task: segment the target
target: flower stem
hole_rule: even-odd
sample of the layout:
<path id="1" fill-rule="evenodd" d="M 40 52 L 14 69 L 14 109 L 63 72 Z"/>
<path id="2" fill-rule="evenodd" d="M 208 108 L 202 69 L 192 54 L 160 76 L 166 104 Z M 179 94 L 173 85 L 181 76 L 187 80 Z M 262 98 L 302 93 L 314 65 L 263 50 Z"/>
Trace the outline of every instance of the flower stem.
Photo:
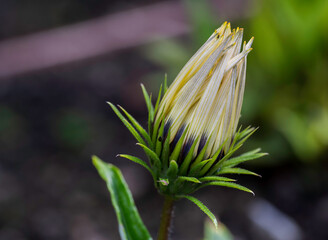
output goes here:
<path id="1" fill-rule="evenodd" d="M 157 240 L 168 240 L 169 238 L 171 225 L 173 217 L 173 212 L 174 200 L 171 198 L 166 196 L 165 198 L 163 207 L 162 212 L 160 226 Z"/>

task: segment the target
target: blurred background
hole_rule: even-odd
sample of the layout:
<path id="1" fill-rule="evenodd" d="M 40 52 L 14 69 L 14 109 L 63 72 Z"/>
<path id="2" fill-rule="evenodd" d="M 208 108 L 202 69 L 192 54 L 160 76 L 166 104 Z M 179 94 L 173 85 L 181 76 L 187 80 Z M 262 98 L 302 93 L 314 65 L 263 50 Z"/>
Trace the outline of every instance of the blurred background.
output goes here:
<path id="1" fill-rule="evenodd" d="M 255 37 L 252 51 L 248 58 L 247 82 L 241 121 L 242 126 L 259 126 L 258 130 L 242 149 L 247 150 L 260 146 L 270 155 L 250 163 L 245 167 L 262 175 L 262 178 L 238 176 L 239 182 L 255 191 L 256 197 L 231 189 L 212 187 L 201 190 L 196 194 L 230 230 L 237 240 L 269 240 L 328 239 L 328 0 L 229 0 L 187 0 L 183 1 L 145 0 L 96 1 L 88 0 L 33 0 L 25 1 L 1 0 L 0 17 L 0 240 L 48 240 L 94 240 L 119 239 L 116 219 L 105 184 L 97 174 L 90 160 L 92 153 L 120 167 L 130 187 L 141 215 L 152 236 L 156 235 L 162 203 L 162 199 L 152 185 L 151 176 L 142 168 L 115 156 L 121 152 L 144 157 L 131 136 L 104 101 L 122 105 L 145 126 L 147 119 L 147 113 L 140 87 L 141 82 L 156 96 L 166 73 L 170 84 L 185 63 L 215 29 L 226 20 L 245 29 L 245 40 Z M 178 202 L 175 214 L 173 239 L 202 239 L 205 215 L 194 205 L 184 200 Z"/>

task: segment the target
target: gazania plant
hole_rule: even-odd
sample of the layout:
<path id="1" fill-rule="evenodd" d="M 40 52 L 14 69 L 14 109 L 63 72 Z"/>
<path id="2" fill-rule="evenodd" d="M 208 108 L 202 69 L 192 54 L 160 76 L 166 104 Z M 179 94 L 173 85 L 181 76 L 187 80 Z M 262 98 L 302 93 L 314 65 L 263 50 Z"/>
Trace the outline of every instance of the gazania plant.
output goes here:
<path id="1" fill-rule="evenodd" d="M 145 87 L 141 85 L 148 110 L 148 128 L 144 129 L 124 108 L 108 103 L 135 138 L 139 146 L 144 150 L 147 160 L 138 157 L 125 154 L 117 155 L 139 164 L 149 171 L 153 178 L 155 187 L 165 198 L 158 239 L 167 239 L 172 217 L 172 209 L 174 201 L 184 198 L 193 202 L 208 215 L 215 225 L 218 225 L 215 217 L 204 204 L 191 195 L 199 189 L 211 185 L 234 188 L 254 194 L 251 190 L 235 182 L 236 180 L 226 176 L 230 174 L 241 174 L 258 175 L 255 173 L 236 166 L 241 163 L 261 157 L 265 154 L 258 149 L 235 156 L 236 152 L 253 133 L 256 129 L 249 127 L 243 129 L 238 126 L 242 106 L 246 76 L 247 55 L 252 49 L 253 38 L 246 43 L 242 41 L 243 35 L 243 29 L 239 28 L 231 30 L 230 23 L 225 22 L 218 28 L 192 57 L 183 68 L 170 86 L 168 88 L 165 79 L 164 86 L 160 86 L 159 94 L 153 106 L 152 95 L 147 93 Z M 139 239 L 132 233 L 134 226 L 126 226 L 128 221 L 123 219 L 121 205 L 123 199 L 118 197 L 120 188 L 114 184 L 120 177 L 122 185 L 126 185 L 118 170 L 112 165 L 103 163 L 99 158 L 93 157 L 94 163 L 102 176 L 107 182 L 115 209 L 117 210 L 118 218 L 121 224 L 121 235 L 123 239 Z M 144 225 L 138 230 L 145 233 L 140 239 L 147 239 L 151 238 Z M 131 224 L 143 223 L 133 206 L 136 218 Z M 127 198 L 134 207 L 131 195 L 126 188 Z"/>

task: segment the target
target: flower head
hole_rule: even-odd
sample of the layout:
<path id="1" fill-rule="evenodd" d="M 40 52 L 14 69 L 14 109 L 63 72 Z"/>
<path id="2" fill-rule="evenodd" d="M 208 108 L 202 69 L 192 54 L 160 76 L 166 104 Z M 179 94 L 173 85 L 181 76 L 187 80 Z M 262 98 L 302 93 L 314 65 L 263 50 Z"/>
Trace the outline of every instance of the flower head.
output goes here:
<path id="1" fill-rule="evenodd" d="M 144 166 L 150 171 L 154 179 L 155 185 L 161 193 L 176 198 L 185 196 L 204 186 L 213 185 L 231 187 L 250 192 L 250 190 L 240 185 L 233 183 L 234 179 L 220 176 L 224 174 L 234 173 L 258 175 L 247 170 L 234 167 L 242 162 L 258 158 L 265 155 L 258 149 L 233 158 L 232 156 L 255 130 L 249 127 L 242 131 L 237 129 L 244 94 L 246 73 L 246 58 L 251 49 L 253 38 L 247 43 L 242 41 L 243 29 L 239 28 L 231 30 L 230 23 L 225 22 L 222 26 L 217 29 L 187 63 L 180 72 L 169 88 L 164 87 L 165 95 L 161 98 L 161 89 L 155 107 L 151 104 L 151 98 L 142 86 L 149 113 L 148 125 L 148 132 L 142 128 L 130 114 L 120 107 L 126 116 L 125 118 L 114 105 L 109 104 L 135 137 L 149 158 L 149 163 L 130 155 L 120 155 Z"/>
<path id="2" fill-rule="evenodd" d="M 178 139 L 184 130 L 188 128 L 183 144 L 187 149 L 196 141 L 194 155 L 202 149 L 208 141 L 208 145 L 205 155 L 207 157 L 212 155 L 225 143 L 223 151 L 227 151 L 237 127 L 241 109 L 245 85 L 246 67 L 246 58 L 251 49 L 253 38 L 242 46 L 243 29 L 236 28 L 231 31 L 229 23 L 225 22 L 221 27 L 216 30 L 199 50 L 195 54 L 183 68 L 164 96 L 157 113 L 156 120 L 165 122 L 164 128 L 171 130 L 171 142 Z"/>

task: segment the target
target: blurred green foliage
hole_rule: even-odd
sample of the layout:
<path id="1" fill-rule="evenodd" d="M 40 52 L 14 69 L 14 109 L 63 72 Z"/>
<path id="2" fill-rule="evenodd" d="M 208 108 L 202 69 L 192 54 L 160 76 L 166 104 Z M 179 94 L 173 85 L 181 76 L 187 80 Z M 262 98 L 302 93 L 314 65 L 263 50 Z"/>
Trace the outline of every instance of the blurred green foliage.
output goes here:
<path id="1" fill-rule="evenodd" d="M 24 120 L 20 115 L 13 110 L 13 109 L 6 105 L 0 104 L 0 146 L 5 147 L 10 149 L 14 149 L 17 145 L 20 146 L 21 142 L 23 142 L 25 138 L 26 128 L 25 130 Z"/>
<path id="2" fill-rule="evenodd" d="M 210 221 L 206 221 L 205 224 L 204 236 L 204 240 L 233 240 L 234 238 L 230 231 L 229 230 L 223 223 L 219 222 L 218 226 L 216 229 L 214 226 Z"/>
<path id="3" fill-rule="evenodd" d="M 328 120 L 327 116 L 328 110 L 328 81 L 328 52 L 327 45 L 328 37 L 327 33 L 328 25 L 328 2 L 319 0 L 312 1 L 294 0 L 270 0 L 268 1 L 257 1 L 254 8 L 255 13 L 246 24 L 247 32 L 255 36 L 254 53 L 255 57 L 249 63 L 249 78 L 253 85 L 247 94 L 245 112 L 252 108 L 255 112 L 253 117 L 259 117 L 270 127 L 281 132 L 292 148 L 299 159 L 306 161 L 316 160 L 328 145 Z M 248 119 L 252 119 L 249 114 Z"/>
<path id="4" fill-rule="evenodd" d="M 58 115 L 54 125 L 54 131 L 57 138 L 59 142 L 63 146 L 72 150 L 79 150 L 87 145 L 92 137 L 92 130 L 90 129 L 91 123 L 86 115 L 73 109 L 70 109 L 63 113 Z"/>
<path id="5" fill-rule="evenodd" d="M 260 144 L 266 152 L 270 152 L 272 163 L 280 159 L 299 159 L 305 162 L 315 162 L 321 159 L 328 146 L 328 31 L 328 1 L 316 0 L 312 1 L 298 0 L 260 0 L 251 2 L 251 12 L 243 13 L 248 19 L 238 19 L 232 23 L 232 27 L 245 27 L 245 41 L 255 35 L 254 50 L 249 56 L 247 83 L 241 121 L 244 126 L 251 125 L 260 126 L 259 133 L 253 137 L 253 141 L 250 145 Z M 185 4 L 193 28 L 190 40 L 168 40 L 154 44 L 145 50 L 145 54 L 149 59 L 162 66 L 168 73 L 168 80 L 173 81 L 178 72 L 192 55 L 202 44 L 219 24 L 218 20 L 224 21 L 229 19 L 219 19 L 211 13 L 211 9 L 207 1 L 186 0 Z"/>

